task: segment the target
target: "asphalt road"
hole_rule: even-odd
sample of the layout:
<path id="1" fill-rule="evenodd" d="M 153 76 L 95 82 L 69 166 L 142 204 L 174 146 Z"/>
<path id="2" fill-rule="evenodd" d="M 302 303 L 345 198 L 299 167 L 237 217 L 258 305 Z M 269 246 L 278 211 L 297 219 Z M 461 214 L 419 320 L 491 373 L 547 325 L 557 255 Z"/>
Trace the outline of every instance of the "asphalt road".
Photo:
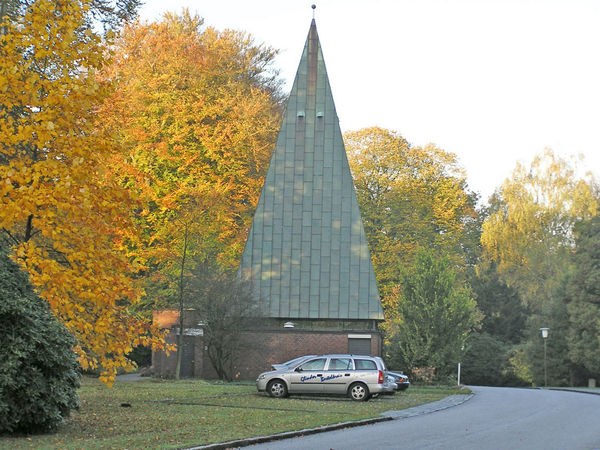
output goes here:
<path id="1" fill-rule="evenodd" d="M 468 401 L 458 406 L 428 414 L 369 425 L 262 444 L 250 447 L 254 449 L 300 449 L 304 450 L 378 449 L 475 449 L 479 450 L 494 449 L 561 449 L 600 449 L 600 395 L 561 391 L 511 388 L 471 387 L 475 395 Z"/>

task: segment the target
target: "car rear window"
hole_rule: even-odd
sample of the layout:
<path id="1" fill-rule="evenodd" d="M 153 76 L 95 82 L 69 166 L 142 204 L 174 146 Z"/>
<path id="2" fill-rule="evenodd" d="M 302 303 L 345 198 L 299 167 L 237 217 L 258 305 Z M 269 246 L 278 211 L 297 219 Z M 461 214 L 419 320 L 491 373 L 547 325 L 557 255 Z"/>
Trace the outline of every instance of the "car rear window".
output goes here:
<path id="1" fill-rule="evenodd" d="M 355 362 L 356 370 L 377 370 L 377 366 L 375 362 L 371 360 L 357 359 L 355 359 Z"/>
<path id="2" fill-rule="evenodd" d="M 352 360 L 349 358 L 332 358 L 330 361 L 328 370 L 348 370 L 352 369 Z"/>

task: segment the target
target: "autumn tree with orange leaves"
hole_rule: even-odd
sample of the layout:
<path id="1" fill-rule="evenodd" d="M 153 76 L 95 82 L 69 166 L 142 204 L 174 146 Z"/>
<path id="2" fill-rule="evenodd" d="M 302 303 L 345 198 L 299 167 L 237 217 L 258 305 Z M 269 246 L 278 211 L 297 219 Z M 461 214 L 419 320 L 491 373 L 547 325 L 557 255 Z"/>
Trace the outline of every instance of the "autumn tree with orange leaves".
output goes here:
<path id="1" fill-rule="evenodd" d="M 100 121 L 108 132 L 119 137 L 123 152 L 116 155 L 112 166 L 115 180 L 141 197 L 144 206 L 138 211 L 137 225 L 142 232 L 139 240 L 129 242 L 147 263 L 147 286 L 149 307 L 182 304 L 186 280 L 198 262 L 217 259 L 222 268 L 234 270 L 237 266 L 263 182 L 279 123 L 281 104 L 277 75 L 270 67 L 276 52 L 271 48 L 256 44 L 248 34 L 230 30 L 220 31 L 204 26 L 201 18 L 185 11 L 180 15 L 166 14 L 161 21 L 148 24 L 137 23 L 127 26 L 116 43 L 113 64 L 103 71 L 104 78 L 114 81 L 118 87 L 105 103 L 100 113 Z"/>
<path id="2" fill-rule="evenodd" d="M 96 1 L 38 0 L 18 3 L 18 13 L 4 19 L 0 44 L 0 235 L 10 246 L 12 257 L 29 276 L 39 295 L 49 303 L 54 313 L 77 339 L 76 353 L 83 368 L 100 368 L 102 380 L 111 384 L 118 368 L 130 369 L 135 365 L 126 357 L 132 348 L 140 344 L 163 348 L 164 342 L 162 335 L 146 321 L 130 313 L 130 306 L 138 300 L 142 292 L 132 280 L 139 268 L 133 263 L 124 245 L 135 233 L 131 213 L 137 204 L 124 187 L 111 178 L 106 164 L 113 159 L 116 147 L 110 137 L 94 128 L 96 107 L 108 93 L 106 84 L 99 83 L 96 74 L 105 63 L 105 49 L 101 36 L 94 32 L 88 20 Z"/>

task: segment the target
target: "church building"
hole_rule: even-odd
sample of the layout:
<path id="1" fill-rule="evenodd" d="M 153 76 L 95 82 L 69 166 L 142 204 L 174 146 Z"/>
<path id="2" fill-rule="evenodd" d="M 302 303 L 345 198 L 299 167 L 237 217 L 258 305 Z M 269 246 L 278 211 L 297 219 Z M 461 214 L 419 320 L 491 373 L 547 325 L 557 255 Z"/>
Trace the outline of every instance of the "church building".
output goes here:
<path id="1" fill-rule="evenodd" d="M 380 355 L 382 342 L 377 325 L 384 317 L 368 246 L 314 18 L 311 24 L 258 204 L 244 250 L 239 271 L 241 278 L 250 281 L 262 318 L 260 326 L 246 331 L 244 340 L 247 345 L 235 366 L 240 378 L 251 378 L 268 369 L 272 363 L 280 363 L 304 354 L 345 353 Z M 199 360 L 193 375 L 210 378 L 209 358 L 202 356 L 202 347 L 199 341 L 200 348 L 188 353 Z"/>

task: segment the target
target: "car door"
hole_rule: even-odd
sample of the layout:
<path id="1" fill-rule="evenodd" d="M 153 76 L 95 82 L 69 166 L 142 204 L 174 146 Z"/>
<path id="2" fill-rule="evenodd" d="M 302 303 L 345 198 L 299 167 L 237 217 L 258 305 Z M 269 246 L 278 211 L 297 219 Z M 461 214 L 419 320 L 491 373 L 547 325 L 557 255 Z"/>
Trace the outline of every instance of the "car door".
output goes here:
<path id="1" fill-rule="evenodd" d="M 351 358 L 347 357 L 330 357 L 327 369 L 324 373 L 322 379 L 322 389 L 324 393 L 341 394 L 345 394 L 348 386 L 351 380 L 351 376 L 353 372 L 353 362 Z"/>
<path id="2" fill-rule="evenodd" d="M 318 357 L 307 361 L 298 366 L 289 376 L 290 383 L 289 388 L 289 393 L 317 393 L 322 392 L 322 379 L 327 360 L 327 357 Z"/>

